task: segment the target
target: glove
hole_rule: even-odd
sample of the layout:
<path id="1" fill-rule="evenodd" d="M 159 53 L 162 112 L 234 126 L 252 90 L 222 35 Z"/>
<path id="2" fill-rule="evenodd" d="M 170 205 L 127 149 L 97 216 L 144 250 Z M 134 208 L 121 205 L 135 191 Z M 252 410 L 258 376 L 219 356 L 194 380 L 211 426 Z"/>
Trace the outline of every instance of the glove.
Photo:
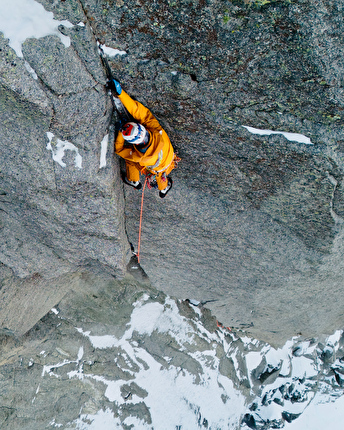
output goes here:
<path id="1" fill-rule="evenodd" d="M 106 88 L 112 91 L 116 95 L 120 95 L 122 91 L 122 89 L 120 83 L 114 79 L 112 79 L 107 81 Z"/>
<path id="2" fill-rule="evenodd" d="M 127 120 L 124 118 L 119 117 L 115 124 L 115 131 L 121 131 L 123 126 L 127 123 Z"/>

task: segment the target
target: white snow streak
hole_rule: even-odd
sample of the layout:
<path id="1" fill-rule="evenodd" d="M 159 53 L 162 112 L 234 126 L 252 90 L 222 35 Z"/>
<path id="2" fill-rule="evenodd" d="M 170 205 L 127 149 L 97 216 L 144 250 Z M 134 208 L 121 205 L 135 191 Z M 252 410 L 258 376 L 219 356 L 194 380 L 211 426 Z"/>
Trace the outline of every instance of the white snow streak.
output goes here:
<path id="1" fill-rule="evenodd" d="M 52 365 L 44 365 L 43 367 L 42 374 L 42 378 L 46 373 L 49 374 L 51 376 L 55 376 L 56 378 L 60 377 L 53 372 L 52 373 L 52 369 L 54 369 L 62 367 L 68 364 L 74 363 L 79 364 L 83 356 L 84 352 L 84 350 L 82 346 L 79 349 L 77 359 L 73 361 L 67 360 L 65 360 L 61 363 L 56 364 Z"/>
<path id="2" fill-rule="evenodd" d="M 264 129 L 259 129 L 247 126 L 241 126 L 245 128 L 249 131 L 249 132 L 254 134 L 265 135 L 282 134 L 287 140 L 310 145 L 314 145 L 313 144 L 310 139 L 306 136 L 302 134 L 296 133 L 292 133 L 281 131 L 275 131 Z"/>
<path id="3" fill-rule="evenodd" d="M 38 80 L 38 77 L 35 71 L 30 65 L 27 61 L 24 62 L 26 70 L 30 73 L 35 80 Z"/>
<path id="4" fill-rule="evenodd" d="M 108 140 L 109 136 L 110 135 L 106 134 L 103 139 L 101 143 L 101 151 L 100 160 L 100 164 L 99 168 L 107 167 L 106 166 L 106 159 L 108 144 Z"/>

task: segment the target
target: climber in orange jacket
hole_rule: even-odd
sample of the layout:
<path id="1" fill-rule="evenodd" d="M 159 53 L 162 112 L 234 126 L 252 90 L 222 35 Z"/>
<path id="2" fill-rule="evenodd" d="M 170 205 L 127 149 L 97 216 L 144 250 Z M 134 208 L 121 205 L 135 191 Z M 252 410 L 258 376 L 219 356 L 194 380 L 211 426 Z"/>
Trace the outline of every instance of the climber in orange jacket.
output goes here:
<path id="1" fill-rule="evenodd" d="M 115 152 L 126 161 L 126 175 L 123 179 L 125 183 L 137 189 L 141 189 L 140 176 L 140 172 L 148 177 L 148 184 L 152 184 L 156 183 L 159 190 L 159 194 L 161 198 L 165 197 L 167 193 L 172 187 L 173 181 L 166 176 L 174 169 L 177 158 L 169 138 L 157 120 L 148 109 L 138 102 L 132 99 L 121 87 L 118 81 L 113 79 L 108 86 L 112 91 L 116 93 L 124 106 L 135 121 L 124 124 L 117 136 L 115 143 Z"/>

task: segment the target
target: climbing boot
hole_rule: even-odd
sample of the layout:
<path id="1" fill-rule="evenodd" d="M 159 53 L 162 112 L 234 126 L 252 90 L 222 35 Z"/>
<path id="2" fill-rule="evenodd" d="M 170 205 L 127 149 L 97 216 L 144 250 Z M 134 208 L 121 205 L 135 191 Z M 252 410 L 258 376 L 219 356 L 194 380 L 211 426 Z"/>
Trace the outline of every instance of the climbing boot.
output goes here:
<path id="1" fill-rule="evenodd" d="M 173 183 L 172 179 L 170 178 L 168 178 L 168 183 L 167 187 L 163 190 L 160 190 L 159 194 L 160 198 L 164 198 L 172 187 Z"/>
<path id="2" fill-rule="evenodd" d="M 140 190 L 142 187 L 142 185 L 140 181 L 129 181 L 126 176 L 123 176 L 123 182 L 130 186 L 134 187 L 135 189 Z"/>

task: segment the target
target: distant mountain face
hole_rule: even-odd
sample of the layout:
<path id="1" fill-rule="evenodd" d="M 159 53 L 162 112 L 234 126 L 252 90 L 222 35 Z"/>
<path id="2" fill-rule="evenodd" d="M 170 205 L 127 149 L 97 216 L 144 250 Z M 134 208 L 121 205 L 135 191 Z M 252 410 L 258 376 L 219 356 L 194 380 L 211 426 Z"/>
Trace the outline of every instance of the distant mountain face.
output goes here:
<path id="1" fill-rule="evenodd" d="M 108 48 L 110 66 L 125 90 L 152 110 L 170 137 L 182 161 L 173 173 L 174 189 L 163 202 L 153 191 L 144 193 L 141 263 L 156 288 L 181 299 L 197 300 L 209 308 L 223 324 L 235 329 L 245 328 L 251 335 L 280 346 L 293 335 L 313 336 L 332 333 L 343 324 L 341 295 L 342 276 L 343 172 L 342 10 L 340 2 L 236 1 L 74 1 L 62 2 L 18 0 L 15 25 L 0 22 L 1 108 L 0 209 L 0 273 L 2 281 L 0 319 L 3 330 L 20 334 L 26 331 L 72 288 L 82 285 L 82 272 L 123 277 L 130 258 L 130 241 L 135 248 L 137 243 L 141 193 L 122 188 L 119 162 L 113 155 L 113 128 L 111 124 L 111 103 L 104 88 L 105 78 L 96 41 Z M 27 303 L 31 304 L 19 320 L 13 311 Z M 36 21 L 24 32 L 32 8 Z M 25 37 L 8 29 L 19 26 Z M 8 23 L 15 12 L 8 9 Z M 45 22 L 46 33 L 37 32 Z"/>
<path id="2" fill-rule="evenodd" d="M 295 337 L 278 350 L 258 340 L 249 337 L 243 332 L 234 332 L 220 326 L 208 310 L 185 301 L 177 301 L 131 279 L 119 282 L 97 277 L 85 277 L 83 288 L 70 293 L 24 337 L 19 340 L 1 338 L 0 366 L 2 401 L 0 411 L 0 426 L 7 430 L 22 428 L 36 430 L 47 428 L 110 430 L 114 428 L 157 429 L 264 429 L 283 428 L 292 430 L 308 413 L 307 424 L 325 419 L 334 423 L 333 429 L 340 428 L 344 376 L 343 357 L 344 353 L 342 332 L 338 331 L 322 342 L 318 339 L 303 341 Z M 324 407 L 333 409 L 324 413 Z"/>

